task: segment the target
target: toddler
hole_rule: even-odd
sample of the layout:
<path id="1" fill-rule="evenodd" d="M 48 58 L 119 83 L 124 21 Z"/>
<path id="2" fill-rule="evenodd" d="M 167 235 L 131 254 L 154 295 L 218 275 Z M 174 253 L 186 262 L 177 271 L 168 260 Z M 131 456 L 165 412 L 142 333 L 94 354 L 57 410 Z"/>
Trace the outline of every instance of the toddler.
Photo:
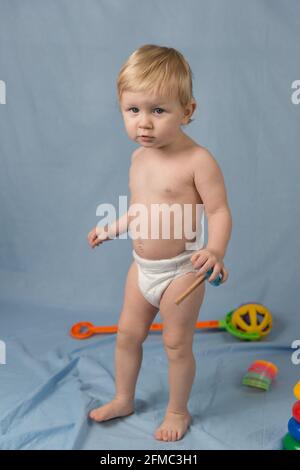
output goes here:
<path id="1" fill-rule="evenodd" d="M 140 145 L 132 154 L 129 181 L 131 199 L 128 212 L 112 224 L 104 227 L 97 226 L 88 233 L 88 241 L 92 248 L 127 231 L 133 232 L 133 261 L 128 271 L 123 305 L 118 324 L 115 357 L 115 395 L 112 401 L 90 412 L 90 418 L 99 422 L 128 415 L 134 412 L 134 402 L 135 388 L 142 359 L 142 345 L 146 338 L 153 321 L 159 310 L 164 324 L 162 338 L 168 361 L 169 399 L 164 419 L 153 434 L 157 440 L 176 441 L 183 437 L 192 421 L 188 408 L 188 401 L 195 374 L 195 361 L 192 349 L 194 332 L 205 289 L 204 282 L 176 306 L 175 299 L 193 283 L 197 277 L 213 268 L 209 281 L 215 280 L 221 274 L 223 284 L 229 277 L 223 261 L 230 236 L 232 223 L 223 176 L 217 162 L 208 150 L 197 143 L 182 130 L 182 126 L 189 124 L 196 107 L 192 89 L 192 72 L 184 56 L 176 49 L 149 44 L 134 51 L 120 70 L 117 82 L 119 106 L 129 138 Z M 136 235 L 136 218 L 132 209 L 142 207 L 144 233 Z M 199 222 L 205 213 L 208 225 L 208 244 L 203 244 L 203 231 Z M 157 218 L 153 216 L 154 209 L 173 207 L 177 208 L 177 220 L 159 209 Z M 169 227 L 168 237 L 155 230 L 167 222 Z M 178 230 L 187 220 L 190 225 L 179 238 Z"/>

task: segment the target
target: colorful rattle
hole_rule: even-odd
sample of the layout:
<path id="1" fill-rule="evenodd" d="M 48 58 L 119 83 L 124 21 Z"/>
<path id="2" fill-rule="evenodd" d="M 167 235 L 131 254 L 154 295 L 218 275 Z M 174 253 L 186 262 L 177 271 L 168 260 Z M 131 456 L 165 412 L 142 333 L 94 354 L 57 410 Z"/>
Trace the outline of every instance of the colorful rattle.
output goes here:
<path id="1" fill-rule="evenodd" d="M 267 308 L 259 304 L 243 304 L 242 306 L 235 310 L 229 312 L 224 319 L 220 320 L 204 321 L 196 323 L 196 329 L 223 329 L 232 335 L 242 340 L 256 341 L 267 335 L 270 331 L 272 326 L 272 317 Z M 89 322 L 80 322 L 72 326 L 69 334 L 76 339 L 85 339 L 94 335 L 94 334 L 117 333 L 117 325 L 105 326 L 95 326 Z M 247 319 L 243 320 L 242 316 L 247 316 L 246 305 L 250 311 L 257 311 L 258 315 L 254 319 L 253 314 L 250 316 L 252 323 L 248 324 Z M 160 331 L 164 328 L 162 323 L 155 323 L 150 326 L 150 331 Z M 260 323 L 261 317 L 263 319 Z"/>

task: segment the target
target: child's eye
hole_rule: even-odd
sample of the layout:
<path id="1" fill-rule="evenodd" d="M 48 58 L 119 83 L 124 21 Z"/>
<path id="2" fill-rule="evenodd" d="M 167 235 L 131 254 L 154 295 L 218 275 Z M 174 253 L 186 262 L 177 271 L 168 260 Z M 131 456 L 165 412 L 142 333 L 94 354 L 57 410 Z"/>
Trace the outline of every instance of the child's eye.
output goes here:
<path id="1" fill-rule="evenodd" d="M 129 107 L 129 111 L 134 110 L 138 110 L 138 108 L 134 107 L 130 108 Z"/>
<path id="2" fill-rule="evenodd" d="M 155 108 L 155 110 L 159 110 L 163 112 L 159 113 L 157 114 L 161 114 L 165 111 L 161 108 Z"/>
<path id="3" fill-rule="evenodd" d="M 135 114 L 137 113 L 133 110 L 137 110 L 137 112 L 139 111 L 137 107 L 133 107 L 129 108 L 129 111 L 131 111 Z M 162 111 L 157 114 L 162 114 L 164 111 L 164 109 L 160 108 L 155 108 L 154 111 L 158 110 Z"/>

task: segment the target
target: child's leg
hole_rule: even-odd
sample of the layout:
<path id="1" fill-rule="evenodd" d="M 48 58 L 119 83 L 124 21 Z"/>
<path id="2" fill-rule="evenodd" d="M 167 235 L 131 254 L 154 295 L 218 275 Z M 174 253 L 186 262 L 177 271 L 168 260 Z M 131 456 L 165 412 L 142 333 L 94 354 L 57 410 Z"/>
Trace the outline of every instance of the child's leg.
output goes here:
<path id="1" fill-rule="evenodd" d="M 160 304 L 160 312 L 164 323 L 163 336 L 164 345 L 169 361 L 169 401 L 164 421 L 154 434 L 157 439 L 168 441 L 174 441 L 180 439 L 186 431 L 189 425 L 191 418 L 188 411 L 187 405 L 195 374 L 195 361 L 192 349 L 194 332 L 201 305 L 203 300 L 205 288 L 204 283 L 197 288 L 185 299 L 178 306 L 174 303 L 176 298 L 188 287 L 190 286 L 195 279 L 195 273 L 187 273 L 173 280 L 163 294 Z"/>
<path id="2" fill-rule="evenodd" d="M 90 417 L 98 421 L 106 420 L 120 416 L 124 416 L 132 413 L 134 408 L 133 404 L 135 388 L 142 359 L 142 344 L 148 335 L 149 329 L 159 309 L 149 303 L 141 293 L 138 284 L 138 275 L 136 262 L 134 261 L 129 269 L 126 282 L 123 308 L 120 316 L 116 341 L 115 360 L 115 379 L 116 387 L 115 396 L 113 400 L 107 404 L 97 409 L 91 411 Z"/>

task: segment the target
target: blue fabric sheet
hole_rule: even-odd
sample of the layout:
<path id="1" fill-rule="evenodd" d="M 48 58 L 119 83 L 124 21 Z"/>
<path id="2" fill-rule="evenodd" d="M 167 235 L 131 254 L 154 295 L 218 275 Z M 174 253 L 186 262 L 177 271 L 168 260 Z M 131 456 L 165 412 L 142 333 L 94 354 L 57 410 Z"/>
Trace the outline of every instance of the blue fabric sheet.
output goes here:
<path id="1" fill-rule="evenodd" d="M 273 312 L 275 325 L 269 337 L 258 343 L 242 342 L 223 331 L 196 331 L 194 341 L 194 350 L 197 366 L 197 370 L 189 404 L 193 420 L 191 427 L 182 440 L 168 443 L 155 440 L 153 434 L 163 417 L 168 398 L 167 363 L 160 333 L 150 333 L 144 344 L 144 357 L 136 392 L 136 409 L 134 414 L 128 417 L 115 419 L 105 423 L 94 423 L 88 417 L 89 410 L 106 402 L 112 398 L 114 390 L 114 357 L 115 335 L 96 336 L 82 341 L 72 339 L 68 334 L 70 326 L 84 316 L 60 309 L 48 309 L 43 312 L 38 307 L 1 304 L 1 310 L 8 320 L 0 327 L 7 346 L 7 364 L 0 366 L 0 449 L 216 449 L 280 449 L 282 438 L 286 431 L 292 405 L 295 400 L 292 390 L 300 375 L 299 366 L 292 365 L 289 334 L 281 328 L 277 312 Z M 250 364 L 258 358 L 274 362 L 279 367 L 279 374 L 268 392 L 243 386 L 242 379 Z M 96 314 L 88 319 L 97 324 Z"/>

